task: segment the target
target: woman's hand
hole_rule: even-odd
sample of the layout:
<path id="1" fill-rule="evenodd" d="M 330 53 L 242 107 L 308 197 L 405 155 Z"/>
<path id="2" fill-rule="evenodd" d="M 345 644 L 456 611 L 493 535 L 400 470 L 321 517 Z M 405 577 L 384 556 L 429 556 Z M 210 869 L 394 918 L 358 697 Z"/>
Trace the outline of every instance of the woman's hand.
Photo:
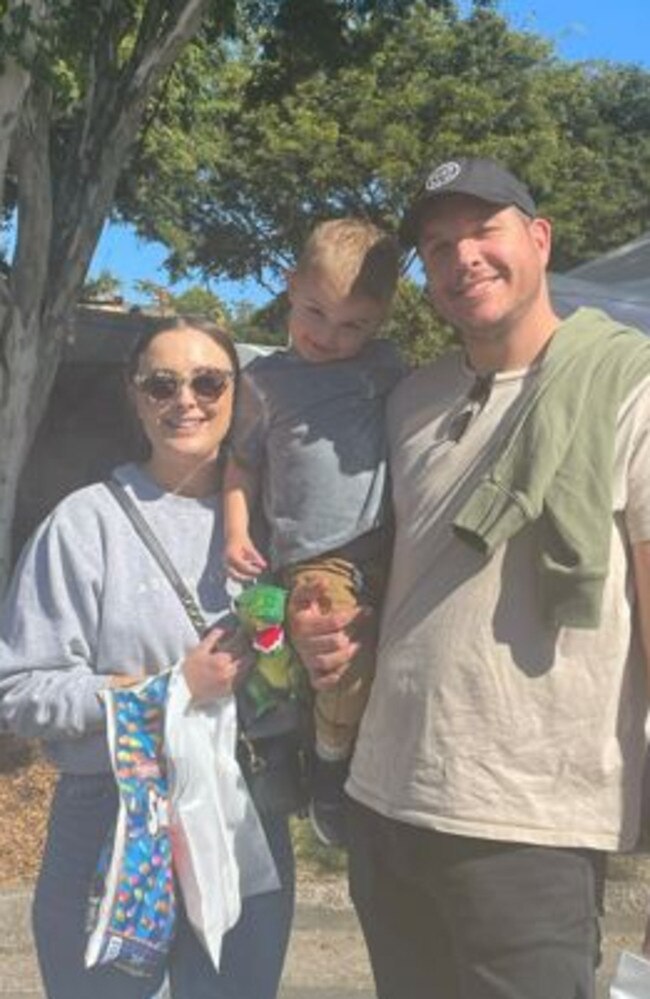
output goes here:
<path id="1" fill-rule="evenodd" d="M 229 695 L 248 671 L 253 662 L 253 654 L 243 632 L 239 631 L 234 632 L 215 627 L 191 650 L 186 655 L 182 664 L 184 677 L 193 699 L 197 701 L 206 701 Z"/>
<path id="2" fill-rule="evenodd" d="M 312 686 L 317 690 L 325 690 L 335 686 L 346 671 L 351 661 L 361 648 L 361 641 L 356 637 L 360 626 L 368 621 L 372 613 L 367 608 L 359 607 L 352 610 L 334 610 L 322 585 L 318 582 L 296 586 L 290 595 L 288 607 L 288 624 L 292 643 L 309 674 Z"/>

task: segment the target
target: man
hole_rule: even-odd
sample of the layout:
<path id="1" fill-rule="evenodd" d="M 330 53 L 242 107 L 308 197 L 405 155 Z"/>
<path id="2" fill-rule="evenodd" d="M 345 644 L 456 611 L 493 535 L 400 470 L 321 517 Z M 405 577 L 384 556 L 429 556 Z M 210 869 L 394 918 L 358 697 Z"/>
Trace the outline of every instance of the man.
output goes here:
<path id="1" fill-rule="evenodd" d="M 529 190 L 500 164 L 484 159 L 459 159 L 433 169 L 402 223 L 401 235 L 422 257 L 433 307 L 458 331 L 462 347 L 406 378 L 390 398 L 388 427 L 397 535 L 382 618 L 376 678 L 359 735 L 348 785 L 351 893 L 366 935 L 379 999 L 590 999 L 599 949 L 597 915 L 606 851 L 630 848 L 638 835 L 646 711 L 645 662 L 650 656 L 650 342 L 592 310 L 581 310 L 563 323 L 552 308 L 546 273 L 551 247 L 551 223 L 538 216 Z M 305 593 L 292 606 L 293 636 L 318 688 L 333 685 L 357 645 L 344 615 L 319 615 L 317 594 Z"/>

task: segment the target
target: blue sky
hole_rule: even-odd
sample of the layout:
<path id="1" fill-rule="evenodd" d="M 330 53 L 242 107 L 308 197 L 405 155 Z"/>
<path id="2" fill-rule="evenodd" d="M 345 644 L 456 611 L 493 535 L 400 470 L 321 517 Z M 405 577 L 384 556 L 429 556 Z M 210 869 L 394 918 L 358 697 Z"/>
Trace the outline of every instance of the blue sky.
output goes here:
<path id="1" fill-rule="evenodd" d="M 646 0 L 619 0 L 615 3 L 599 0 L 502 0 L 501 9 L 516 28 L 545 36 L 555 43 L 558 54 L 567 59 L 606 59 L 618 62 L 635 63 L 650 68 L 650 3 Z M 109 270 L 122 281 L 124 295 L 130 302 L 139 299 L 132 282 L 139 279 L 147 279 L 166 285 L 168 281 L 162 262 L 167 254 L 163 246 L 139 240 L 129 227 L 108 224 L 105 229 L 94 256 L 90 271 L 92 277 L 104 270 Z M 254 281 L 236 282 L 219 281 L 210 286 L 227 304 L 243 300 L 260 303 L 268 298 L 268 293 L 258 287 Z M 181 282 L 173 289 L 178 292 L 189 283 L 199 282 Z"/>

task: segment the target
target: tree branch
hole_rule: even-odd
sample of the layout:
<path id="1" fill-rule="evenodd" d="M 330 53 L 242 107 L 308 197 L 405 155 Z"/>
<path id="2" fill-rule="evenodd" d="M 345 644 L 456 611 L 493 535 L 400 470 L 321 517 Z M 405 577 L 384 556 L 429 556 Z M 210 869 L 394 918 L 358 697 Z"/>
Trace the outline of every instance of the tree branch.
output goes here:
<path id="1" fill-rule="evenodd" d="M 68 310 L 71 296 L 83 279 L 103 223 L 111 207 L 118 178 L 131 147 L 137 137 L 147 101 L 185 44 L 197 31 L 210 0 L 187 0 L 173 5 L 174 14 L 166 18 L 164 34 L 156 27 L 155 36 L 135 45 L 140 54 L 137 60 L 132 56 L 123 68 L 113 65 L 113 74 L 104 63 L 106 51 L 95 55 L 104 62 L 101 75 L 97 73 L 93 99 L 84 108 L 86 119 L 78 133 L 77 143 L 71 143 L 62 173 L 65 179 L 65 191 L 58 191 L 57 200 L 61 213 L 55 220 L 51 286 L 54 297 L 50 305 L 55 320 Z M 142 16 L 151 27 L 151 10 L 159 6 L 159 0 L 149 0 Z M 70 168 L 72 163 L 79 164 L 76 171 Z"/>
<path id="2" fill-rule="evenodd" d="M 49 91 L 36 84 L 31 88 L 23 107 L 19 128 L 15 137 L 15 157 L 18 182 L 17 223 L 17 237 L 10 281 L 14 303 L 21 313 L 24 326 L 31 326 L 31 315 L 41 308 L 47 280 L 48 254 L 43 249 L 50 244 L 52 228 L 52 201 L 49 144 L 49 114 L 50 98 Z"/>
<path id="3" fill-rule="evenodd" d="M 0 79 L 0 198 L 4 190 L 7 168 L 13 135 L 20 116 L 20 111 L 31 80 L 31 74 L 13 58 L 9 57 L 6 61 L 4 71 Z"/>
<path id="4" fill-rule="evenodd" d="M 39 24 L 45 20 L 48 9 L 44 0 L 9 0 L 6 13 L 0 24 L 0 36 L 7 50 L 0 68 L 0 202 L 2 201 L 9 158 L 13 136 L 19 120 L 22 106 L 31 81 L 31 73 L 29 68 L 35 53 L 36 43 L 35 30 Z M 21 37 L 14 37 L 15 30 L 12 17 L 17 12 L 23 13 L 22 8 L 28 8 L 28 18 Z M 15 51 L 8 50 L 11 44 Z"/>

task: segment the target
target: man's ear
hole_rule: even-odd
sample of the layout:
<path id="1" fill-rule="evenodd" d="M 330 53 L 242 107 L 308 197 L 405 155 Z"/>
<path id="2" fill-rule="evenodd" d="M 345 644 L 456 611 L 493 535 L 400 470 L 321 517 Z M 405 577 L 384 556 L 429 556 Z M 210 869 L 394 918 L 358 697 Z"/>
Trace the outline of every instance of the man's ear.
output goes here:
<path id="1" fill-rule="evenodd" d="M 545 264 L 548 264 L 550 258 L 552 246 L 552 226 L 550 221 L 542 217 L 535 217 L 530 224 L 530 231 L 536 245 Z"/>

